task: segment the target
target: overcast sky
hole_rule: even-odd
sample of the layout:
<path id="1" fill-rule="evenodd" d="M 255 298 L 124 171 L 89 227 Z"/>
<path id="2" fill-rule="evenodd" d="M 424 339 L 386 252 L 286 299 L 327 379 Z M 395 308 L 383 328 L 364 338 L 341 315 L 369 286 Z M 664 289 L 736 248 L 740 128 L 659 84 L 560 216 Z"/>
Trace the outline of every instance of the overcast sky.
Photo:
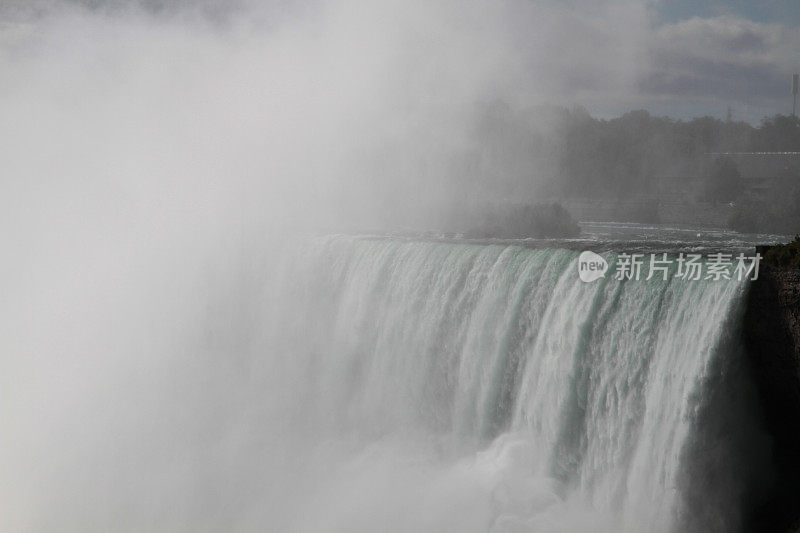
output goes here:
<path id="1" fill-rule="evenodd" d="M 765 115 L 791 112 L 790 75 L 800 69 L 800 2 L 793 0 L 662 0 L 656 3 L 653 25 L 656 30 L 651 45 L 652 68 L 641 80 L 640 89 L 648 107 L 654 111 L 686 116 L 702 113 L 723 117 L 728 100 L 735 117 L 755 121 Z M 656 101 L 662 96 L 667 97 L 665 102 Z"/>
<path id="2" fill-rule="evenodd" d="M 800 69 L 800 2 L 793 0 L 509 0 L 487 3 L 447 0 L 436 2 L 438 8 L 420 7 L 421 3 L 386 1 L 385 17 L 378 8 L 354 9 L 351 0 L 289 2 L 280 0 L 140 0 L 156 17 L 171 16 L 190 5 L 215 19 L 255 16 L 269 32 L 287 12 L 306 17 L 315 10 L 327 13 L 331 24 L 350 24 L 356 33 L 371 25 L 377 31 L 364 33 L 361 50 L 376 50 L 376 55 L 386 52 L 385 62 L 396 61 L 399 47 L 426 44 L 425 52 L 404 60 L 404 68 L 412 68 L 419 57 L 462 63 L 444 66 L 456 79 L 474 55 L 474 50 L 486 49 L 496 68 L 490 70 L 495 81 L 482 88 L 485 98 L 500 97 L 522 106 L 543 103 L 585 106 L 594 116 L 609 117 L 638 108 L 683 119 L 705 115 L 724 118 L 729 105 L 735 119 L 757 123 L 763 116 L 791 112 L 790 75 Z M 30 15 L 31 6 L 76 5 L 117 9 L 137 2 L 122 0 L 89 0 L 60 2 L 56 0 L 0 0 L 3 8 L 1 48 L 13 47 L 24 32 L 16 22 Z M 390 47 L 382 33 L 384 23 L 396 40 Z"/>
<path id="3" fill-rule="evenodd" d="M 724 118 L 729 105 L 734 119 L 756 122 L 768 115 L 791 112 L 790 76 L 800 68 L 800 3 L 793 0 L 768 0 L 763 2 L 703 0 L 680 0 L 583 2 L 574 0 L 566 2 L 552 2 L 547 9 L 544 2 L 531 2 L 522 20 L 534 20 L 546 12 L 548 34 L 544 37 L 521 34 L 521 41 L 531 47 L 549 49 L 545 55 L 528 50 L 532 62 L 531 75 L 538 70 L 550 74 L 548 92 L 562 104 L 581 103 L 595 115 L 614 116 L 633 108 L 644 108 L 656 114 L 664 114 L 679 118 L 708 115 Z M 541 87 L 543 82 L 531 80 L 531 88 Z"/>

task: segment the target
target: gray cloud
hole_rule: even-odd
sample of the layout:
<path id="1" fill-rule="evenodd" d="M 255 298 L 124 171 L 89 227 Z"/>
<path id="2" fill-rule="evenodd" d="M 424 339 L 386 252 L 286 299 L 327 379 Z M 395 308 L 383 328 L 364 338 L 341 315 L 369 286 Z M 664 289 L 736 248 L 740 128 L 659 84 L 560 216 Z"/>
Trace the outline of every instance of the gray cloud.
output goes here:
<path id="1" fill-rule="evenodd" d="M 750 106 L 773 113 L 782 111 L 788 96 L 788 82 L 790 74 L 797 69 L 793 54 L 800 44 L 800 36 L 796 29 L 779 24 L 764 24 L 730 16 L 721 16 L 707 19 L 695 18 L 673 24 L 666 24 L 656 28 L 647 44 L 648 60 L 647 68 L 638 85 L 644 97 L 650 96 L 675 100 L 696 98 Z"/>
<path id="2" fill-rule="evenodd" d="M 688 114 L 722 113 L 726 105 L 751 108 L 751 113 L 770 114 L 784 110 L 789 74 L 798 68 L 793 52 L 800 49 L 800 32 L 781 23 L 764 24 L 729 15 L 660 24 L 653 0 L 607 0 L 599 2 L 542 0 L 527 2 L 513 0 L 485 5 L 475 2 L 438 2 L 424 8 L 418 3 L 403 9 L 391 1 L 353 13 L 348 2 L 301 2 L 241 0 L 141 0 L 117 1 L 103 0 L 39 1 L 4 0 L 0 5 L 6 20 L 36 13 L 82 9 L 94 12 L 119 13 L 133 10 L 160 17 L 202 19 L 216 23 L 245 24 L 251 28 L 282 31 L 288 13 L 307 18 L 348 17 L 349 21 L 328 20 L 332 25 L 344 21 L 361 39 L 362 51 L 373 55 L 399 89 L 391 94 L 427 97 L 443 88 L 458 92 L 460 87 L 469 87 L 473 97 L 491 99 L 499 96 L 523 107 L 544 103 L 587 105 L 591 112 L 607 116 L 629 108 L 645 107 L 684 117 Z M 327 35 L 320 35 L 317 41 L 322 44 Z"/>
<path id="3" fill-rule="evenodd" d="M 655 3 L 645 0 L 612 0 L 598 3 L 542 1 L 527 3 L 506 3 L 504 16 L 510 33 L 511 50 L 518 55 L 517 84 L 506 88 L 520 100 L 529 103 L 584 104 L 594 113 L 607 117 L 634 108 L 645 108 L 683 118 L 707 114 L 722 116 L 728 104 L 740 111 L 739 118 L 756 121 L 766 115 L 786 111 L 789 75 L 798 68 L 794 52 L 800 48 L 800 32 L 782 23 L 761 23 L 730 15 L 701 18 L 697 17 L 675 23 L 659 24 Z"/>

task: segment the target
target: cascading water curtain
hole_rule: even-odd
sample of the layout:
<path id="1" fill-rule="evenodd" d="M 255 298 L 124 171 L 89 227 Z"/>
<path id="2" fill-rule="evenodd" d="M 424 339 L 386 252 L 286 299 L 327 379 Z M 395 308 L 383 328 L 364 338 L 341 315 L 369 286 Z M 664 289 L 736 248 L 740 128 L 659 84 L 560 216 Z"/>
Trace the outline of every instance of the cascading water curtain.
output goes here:
<path id="1" fill-rule="evenodd" d="M 735 338 L 747 282 L 734 280 L 684 280 L 673 277 L 618 281 L 611 275 L 588 284 L 578 279 L 576 251 L 534 250 L 512 246 L 411 242 L 338 236 L 293 244 L 269 278 L 272 301 L 292 304 L 276 309 L 265 303 L 266 366 L 259 367 L 272 401 L 281 401 L 291 428 L 313 442 L 347 442 L 349 458 L 375 453 L 374 447 L 416 451 L 414 461 L 449 472 L 465 469 L 485 510 L 473 522 L 452 527 L 480 531 L 599 529 L 640 531 L 701 530 L 734 530 L 742 525 L 749 471 L 742 466 L 744 455 L 764 454 L 763 441 L 750 439 L 754 403 Z M 410 524 L 448 527 L 445 517 Z M 382 471 L 390 480 L 407 458 Z M 390 491 L 385 497 L 410 503 Z M 435 502 L 418 512 L 434 512 Z M 616 255 L 605 254 L 613 267 Z"/>

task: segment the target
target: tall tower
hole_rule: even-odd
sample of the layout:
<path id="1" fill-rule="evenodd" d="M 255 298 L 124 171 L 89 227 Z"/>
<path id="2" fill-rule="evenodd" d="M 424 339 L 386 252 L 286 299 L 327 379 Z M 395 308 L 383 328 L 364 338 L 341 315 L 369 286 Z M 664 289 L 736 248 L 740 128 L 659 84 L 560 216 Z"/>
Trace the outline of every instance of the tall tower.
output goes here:
<path id="1" fill-rule="evenodd" d="M 798 90 L 798 75 L 796 72 L 792 77 L 792 87 L 793 103 L 793 107 L 792 116 L 796 118 L 796 105 Z"/>

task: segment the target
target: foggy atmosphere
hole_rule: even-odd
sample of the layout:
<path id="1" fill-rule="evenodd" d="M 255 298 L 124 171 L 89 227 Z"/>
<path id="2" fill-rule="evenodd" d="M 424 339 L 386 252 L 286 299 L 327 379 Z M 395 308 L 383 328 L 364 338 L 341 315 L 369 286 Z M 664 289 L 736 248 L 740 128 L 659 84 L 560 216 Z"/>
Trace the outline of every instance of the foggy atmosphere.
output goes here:
<path id="1" fill-rule="evenodd" d="M 0 531 L 7 532 L 795 532 L 800 531 L 800 129 L 797 98 L 800 63 L 800 6 L 793 0 L 378 0 L 0 0 Z"/>

